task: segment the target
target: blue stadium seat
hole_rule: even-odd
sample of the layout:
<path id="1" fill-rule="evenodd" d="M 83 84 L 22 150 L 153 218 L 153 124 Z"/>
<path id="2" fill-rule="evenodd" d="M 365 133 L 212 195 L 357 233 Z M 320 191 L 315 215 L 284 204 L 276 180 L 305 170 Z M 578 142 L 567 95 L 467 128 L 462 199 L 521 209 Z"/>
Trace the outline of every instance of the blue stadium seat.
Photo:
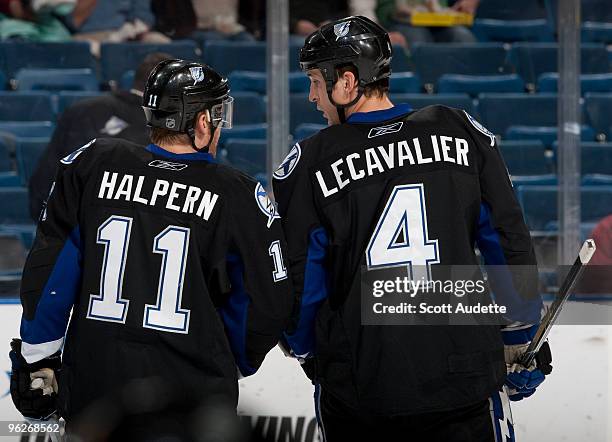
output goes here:
<path id="1" fill-rule="evenodd" d="M 132 87 L 134 82 L 135 74 L 135 70 L 129 70 L 124 72 L 121 76 L 119 80 L 119 89 L 128 91 L 133 88 Z"/>
<path id="2" fill-rule="evenodd" d="M 603 185 L 612 186 L 612 174 L 587 174 L 582 177 L 581 182 L 582 186 L 598 186 Z"/>
<path id="3" fill-rule="evenodd" d="M 299 52 L 303 45 L 304 41 L 296 41 L 290 38 L 289 47 L 289 71 L 292 72 L 301 71 L 299 63 Z"/>
<path id="4" fill-rule="evenodd" d="M 18 175 L 13 165 L 12 154 L 14 151 L 14 137 L 10 137 L 0 136 L 0 187 L 15 186 L 20 186 L 20 181 Z"/>
<path id="5" fill-rule="evenodd" d="M 267 136 L 267 124 L 244 124 L 242 125 L 235 125 L 230 129 L 222 129 L 219 141 L 219 146 L 223 147 L 226 140 L 231 139 L 261 139 L 265 140 Z"/>
<path id="6" fill-rule="evenodd" d="M 58 109 L 57 114 L 58 116 L 62 114 L 66 108 L 70 106 L 76 102 L 86 99 L 97 97 L 104 95 L 103 93 L 99 92 L 73 91 L 61 91 L 58 95 Z"/>
<path id="7" fill-rule="evenodd" d="M 513 176 L 544 175 L 550 174 L 554 171 L 551 155 L 547 154 L 545 147 L 541 142 L 534 140 L 526 140 L 522 141 L 502 141 L 500 144 L 500 149 L 509 172 Z"/>
<path id="8" fill-rule="evenodd" d="M 2 91 L 0 94 L 0 121 L 53 121 L 55 117 L 51 95 L 45 92 L 12 92 Z"/>
<path id="9" fill-rule="evenodd" d="M 544 19 L 547 17 L 546 10 L 541 2 L 532 0 L 515 0 L 511 1 L 505 0 L 483 0 L 478 5 L 476 13 L 476 19 L 485 18 L 503 20 L 517 20 Z"/>
<path id="10" fill-rule="evenodd" d="M 224 159 L 232 166 L 254 177 L 257 173 L 265 173 L 266 169 L 266 154 L 267 144 L 266 140 L 228 139 L 225 143 L 225 152 Z"/>
<path id="11" fill-rule="evenodd" d="M 138 42 L 120 43 L 103 43 L 101 46 L 101 57 L 102 79 L 104 82 L 115 81 L 119 81 L 123 73 L 129 70 L 135 70 L 147 55 L 156 52 L 160 52 L 167 53 L 178 58 L 189 60 L 195 60 L 199 59 L 199 50 L 195 42 L 191 41 L 183 40 L 165 44 L 143 43 Z"/>
<path id="12" fill-rule="evenodd" d="M 262 72 L 266 71 L 266 46 L 265 42 L 233 42 L 221 41 L 208 41 L 204 43 L 202 57 L 204 62 L 214 67 L 219 72 L 224 75 L 228 75 L 232 72 L 237 70 L 242 71 L 255 71 Z"/>
<path id="13" fill-rule="evenodd" d="M 49 121 L 0 121 L 0 132 L 9 133 L 16 137 L 44 137 L 49 138 L 52 136 L 55 126 L 53 122 Z"/>
<path id="14" fill-rule="evenodd" d="M 584 74 L 580 75 L 581 92 L 582 94 L 594 92 L 612 92 L 612 73 L 606 73 L 602 74 Z M 558 88 L 559 73 L 544 73 L 539 76 L 537 82 L 537 92 L 551 92 L 556 93 Z"/>
<path id="15" fill-rule="evenodd" d="M 7 86 L 7 79 L 5 74 L 1 71 L 0 72 L 0 90 L 6 90 Z"/>
<path id="16" fill-rule="evenodd" d="M 524 92 L 525 88 L 524 82 L 517 74 L 476 76 L 471 75 L 449 74 L 444 74 L 439 79 L 437 85 L 437 93 L 466 93 L 475 96 L 481 93 L 519 93 Z"/>
<path id="17" fill-rule="evenodd" d="M 517 43 L 511 46 L 509 54 L 509 59 L 512 65 L 516 68 L 516 72 L 525 80 L 527 84 L 535 85 L 538 77 L 542 74 L 548 72 L 558 72 L 558 66 L 557 53 L 558 45 L 554 43 Z M 595 44 L 583 44 L 581 50 L 581 72 L 588 74 L 595 73 L 608 73 L 610 70 L 610 63 L 604 46 Z"/>
<path id="18" fill-rule="evenodd" d="M 546 146 L 550 147 L 557 139 L 557 134 L 558 128 L 555 126 L 534 126 L 512 125 L 506 131 L 504 139 L 511 140 L 540 140 Z M 581 125 L 581 141 L 589 142 L 595 140 L 595 133 L 593 129 L 586 125 Z"/>
<path id="19" fill-rule="evenodd" d="M 391 62 L 391 68 L 393 73 L 399 73 L 413 71 L 414 67 L 410 62 L 409 58 L 404 48 L 398 45 L 394 45 L 392 49 L 393 49 L 393 56 Z"/>
<path id="20" fill-rule="evenodd" d="M 22 185 L 26 186 L 35 169 L 40 157 L 49 142 L 48 138 L 16 138 L 16 154 L 18 170 Z"/>
<path id="21" fill-rule="evenodd" d="M 581 35 L 582 41 L 587 42 L 596 42 L 608 44 L 612 43 L 612 23 L 600 22 L 585 22 L 582 24 Z"/>
<path id="22" fill-rule="evenodd" d="M 390 93 L 420 93 L 422 88 L 420 78 L 415 73 L 411 72 L 394 72 L 390 78 Z"/>
<path id="23" fill-rule="evenodd" d="M 27 189 L 22 187 L 0 187 L 0 224 L 31 224 L 32 222 L 29 212 L 28 195 Z"/>
<path id="24" fill-rule="evenodd" d="M 295 129 L 294 136 L 294 140 L 297 142 L 301 141 L 313 135 L 328 126 L 324 124 L 299 124 Z"/>
<path id="25" fill-rule="evenodd" d="M 511 180 L 515 189 L 517 189 L 521 186 L 526 185 L 558 185 L 557 175 L 553 174 L 544 174 L 542 175 L 511 175 Z"/>
<path id="26" fill-rule="evenodd" d="M 21 69 L 26 68 L 47 68 L 66 69 L 95 68 L 95 62 L 90 50 L 89 42 L 80 42 L 72 41 L 70 42 L 42 43 L 38 42 L 4 42 L 0 43 L 0 69 L 10 78 L 15 78 L 16 73 Z"/>
<path id="27" fill-rule="evenodd" d="M 519 201 L 522 205 L 527 223 L 530 229 L 539 231 L 554 228 L 554 223 L 557 219 L 557 194 L 558 190 L 557 186 L 520 186 L 517 191 Z M 610 214 L 612 205 L 612 186 L 593 186 L 591 187 L 581 187 L 580 191 L 581 203 L 581 220 L 584 222 L 594 222 Z"/>
<path id="28" fill-rule="evenodd" d="M 467 94 L 391 94 L 392 101 L 397 104 L 402 103 L 407 103 L 415 109 L 420 109 L 427 106 L 438 104 L 465 110 L 473 116 L 477 117 L 473 101 Z"/>
<path id="29" fill-rule="evenodd" d="M 233 71 L 228 77 L 232 91 L 239 91 L 256 92 L 263 95 L 267 94 L 267 72 L 241 71 Z M 289 88 L 291 93 L 309 92 L 310 82 L 307 76 L 301 72 L 291 72 L 288 74 L 289 82 Z"/>
<path id="30" fill-rule="evenodd" d="M 584 103 L 589 124 L 594 128 L 599 138 L 605 138 L 612 139 L 611 120 L 610 116 L 612 115 L 612 93 L 589 93 L 585 95 L 585 103 Z"/>
<path id="31" fill-rule="evenodd" d="M 612 174 L 612 145 L 609 143 L 581 143 L 581 158 L 582 174 Z"/>
<path id="32" fill-rule="evenodd" d="M 91 91 L 99 91 L 99 84 L 97 78 L 93 70 L 85 68 L 81 69 L 36 69 L 26 68 L 19 71 L 16 75 L 18 90 L 22 91 L 35 90 L 57 91 L 64 90 Z"/>
<path id="33" fill-rule="evenodd" d="M 549 42 L 554 41 L 552 31 L 546 19 L 516 20 L 480 19 L 476 19 L 472 28 L 472 30 L 480 41 L 486 41 L 505 42 L 509 43 L 522 41 L 543 42 Z"/>
<path id="34" fill-rule="evenodd" d="M 482 94 L 479 97 L 479 111 L 482 118 L 483 125 L 496 134 L 504 134 L 509 127 L 514 125 L 535 126 L 556 126 L 557 122 L 557 94 Z"/>
<path id="35" fill-rule="evenodd" d="M 290 127 L 289 129 L 290 133 L 294 133 L 297 126 L 302 123 L 325 124 L 327 123 L 322 113 L 316 109 L 316 104 L 308 101 L 308 94 L 290 94 Z"/>
<path id="36" fill-rule="evenodd" d="M 430 44 L 414 44 L 412 55 L 416 70 L 424 84 L 435 84 L 441 75 L 446 74 L 479 75 L 495 75 L 505 73 L 506 65 L 506 50 L 501 43 L 450 44 L 442 43 L 434 43 Z"/>
<path id="37" fill-rule="evenodd" d="M 231 93 L 235 101 L 234 105 L 233 124 L 254 124 L 265 123 L 266 119 L 266 108 L 263 97 L 256 93 L 252 92 L 239 92 L 235 93 Z"/>

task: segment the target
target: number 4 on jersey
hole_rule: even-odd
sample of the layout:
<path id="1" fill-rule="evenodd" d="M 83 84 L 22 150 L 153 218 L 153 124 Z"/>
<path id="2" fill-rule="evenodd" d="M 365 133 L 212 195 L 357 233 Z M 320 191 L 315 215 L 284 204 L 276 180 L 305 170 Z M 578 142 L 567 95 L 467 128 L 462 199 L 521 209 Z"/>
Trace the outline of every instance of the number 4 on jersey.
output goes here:
<path id="1" fill-rule="evenodd" d="M 431 277 L 430 265 L 439 263 L 438 239 L 428 239 L 427 217 L 423 184 L 412 184 L 395 186 L 372 235 L 366 251 L 366 258 L 368 269 L 404 266 L 408 265 L 408 276 L 414 281 L 420 280 L 429 281 Z"/>

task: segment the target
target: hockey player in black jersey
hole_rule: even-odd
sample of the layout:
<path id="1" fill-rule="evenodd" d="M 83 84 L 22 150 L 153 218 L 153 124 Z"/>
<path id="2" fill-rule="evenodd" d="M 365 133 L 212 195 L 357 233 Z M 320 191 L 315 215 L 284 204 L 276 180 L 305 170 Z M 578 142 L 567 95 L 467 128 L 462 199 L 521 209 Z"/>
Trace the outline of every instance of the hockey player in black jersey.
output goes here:
<path id="1" fill-rule="evenodd" d="M 414 112 L 405 104 L 393 105 L 387 94 L 392 51 L 387 32 L 365 17 L 350 17 L 325 25 L 308 37 L 300 53 L 300 65 L 311 80 L 309 99 L 328 119 L 329 127 L 296 144 L 274 174 L 274 190 L 288 242 L 290 270 L 300 303 L 299 317 L 285 336 L 285 343 L 300 360 L 314 383 L 317 416 L 324 441 L 511 441 L 514 437 L 507 399 L 518 400 L 532 394 L 551 368 L 548 346 L 539 357 L 538 366 L 522 367 L 517 361 L 532 336 L 540 318 L 541 300 L 537 291 L 537 267 L 531 240 L 494 136 L 464 111 L 436 105 Z M 475 250 L 476 244 L 487 265 L 497 265 L 501 272 L 490 275 L 497 300 L 514 296 L 523 300 L 522 323 L 502 329 L 499 324 L 467 326 L 405 326 L 363 325 L 361 303 L 362 269 L 392 268 L 436 274 L 444 265 L 480 265 Z M 497 278 L 518 265 L 527 266 L 520 278 Z"/>
<path id="2" fill-rule="evenodd" d="M 156 398 L 161 402 L 179 398 L 184 402 L 178 419 L 190 420 L 190 414 L 203 399 L 222 398 L 235 409 L 238 396 L 237 377 L 253 374 L 286 328 L 294 302 L 285 262 L 285 242 L 278 213 L 260 184 L 238 171 L 217 163 L 214 158 L 221 129 L 231 127 L 233 102 L 227 81 L 207 65 L 179 60 L 165 60 L 151 72 L 142 100 L 153 140 L 146 148 L 120 139 L 94 140 L 61 160 L 59 172 L 38 226 L 37 237 L 25 265 L 21 287 L 22 306 L 21 340 L 13 340 L 11 394 L 18 409 L 27 417 L 43 419 L 57 411 L 70 427 L 99 400 L 135 380 L 151 380 L 172 392 L 172 398 Z M 121 414 L 121 404 L 117 403 L 112 415 Z M 159 390 L 148 392 L 155 397 Z"/>

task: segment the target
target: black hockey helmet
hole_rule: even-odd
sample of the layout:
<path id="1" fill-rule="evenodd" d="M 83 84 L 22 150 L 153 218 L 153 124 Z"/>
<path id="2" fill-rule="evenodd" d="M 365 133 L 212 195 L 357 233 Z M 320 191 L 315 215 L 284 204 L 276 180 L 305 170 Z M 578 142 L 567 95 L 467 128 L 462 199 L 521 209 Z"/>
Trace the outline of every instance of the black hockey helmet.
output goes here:
<path id="1" fill-rule="evenodd" d="M 325 25 L 307 37 L 304 45 L 300 51 L 300 66 L 303 71 L 314 69 L 320 70 L 326 82 L 327 92 L 331 102 L 337 107 L 342 121 L 344 117 L 344 108 L 351 106 L 357 102 L 363 93 L 365 86 L 379 80 L 390 77 L 391 71 L 392 47 L 388 34 L 382 27 L 366 17 L 360 16 L 351 16 Z M 331 96 L 332 88 L 337 79 L 336 68 L 351 65 L 355 67 L 358 73 L 359 93 L 356 99 L 346 105 L 340 105 L 334 102 Z"/>
<path id="2" fill-rule="evenodd" d="M 200 149 L 195 146 L 194 122 L 197 114 L 205 110 L 209 110 L 213 128 L 212 135 L 217 128 L 231 128 L 232 124 L 233 98 L 229 95 L 230 91 L 228 81 L 206 64 L 174 59 L 169 59 L 161 62 L 153 69 L 148 78 L 143 95 L 143 108 L 145 112 L 148 126 L 157 127 L 188 134 L 196 150 L 208 149 L 212 140 L 212 136 L 208 145 Z"/>

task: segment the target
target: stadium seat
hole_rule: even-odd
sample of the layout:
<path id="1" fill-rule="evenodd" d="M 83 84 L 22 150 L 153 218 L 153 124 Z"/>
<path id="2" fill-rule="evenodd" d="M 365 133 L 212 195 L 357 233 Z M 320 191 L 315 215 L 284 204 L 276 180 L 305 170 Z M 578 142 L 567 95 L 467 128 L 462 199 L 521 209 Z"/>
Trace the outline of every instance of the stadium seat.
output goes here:
<path id="1" fill-rule="evenodd" d="M 244 124 L 242 125 L 235 125 L 230 129 L 222 129 L 219 141 L 219 146 L 223 147 L 226 140 L 231 139 L 260 139 L 265 140 L 267 136 L 267 124 Z"/>
<path id="2" fill-rule="evenodd" d="M 0 132 L 9 133 L 16 137 L 44 137 L 49 138 L 52 136 L 55 126 L 51 121 L 0 121 Z"/>
<path id="3" fill-rule="evenodd" d="M 603 139 L 607 138 L 612 139 L 611 127 L 612 103 L 612 93 L 589 93 L 585 95 L 585 103 L 584 103 L 589 124 L 594 128 L 597 134 L 598 138 Z"/>
<path id="4" fill-rule="evenodd" d="M 230 94 L 234 97 L 233 124 L 254 124 L 265 123 L 266 119 L 266 108 L 263 97 L 256 93 L 252 92 L 239 92 Z"/>
<path id="5" fill-rule="evenodd" d="M 16 154 L 18 171 L 22 185 L 26 186 L 35 169 L 40 157 L 49 142 L 48 138 L 16 138 Z"/>
<path id="6" fill-rule="evenodd" d="M 522 77 L 531 88 L 534 88 L 538 77 L 542 74 L 548 72 L 558 72 L 558 66 L 557 52 L 558 45 L 554 43 L 517 43 L 511 46 L 509 53 L 509 59 L 511 64 L 516 68 L 516 72 Z M 583 44 L 581 50 L 581 72 L 586 74 L 597 73 L 608 73 L 610 70 L 610 65 L 604 45 L 590 44 Z"/>
<path id="7" fill-rule="evenodd" d="M 55 118 L 51 95 L 45 92 L 12 92 L 4 91 L 0 93 L 0 121 L 53 121 Z"/>
<path id="8" fill-rule="evenodd" d="M 606 73 L 602 74 L 584 74 L 580 75 L 581 94 L 595 92 L 612 92 L 612 73 Z M 559 73 L 544 73 L 539 76 L 537 82 L 537 92 L 551 92 L 556 93 L 558 87 Z"/>
<path id="9" fill-rule="evenodd" d="M 555 126 L 533 126 L 511 125 L 506 131 L 504 139 L 511 140 L 540 140 L 546 146 L 550 147 L 557 139 L 558 128 Z M 581 125 L 581 141 L 589 142 L 595 140 L 595 133 L 593 129 L 586 125 Z"/>
<path id="10" fill-rule="evenodd" d="M 302 123 L 325 124 L 328 123 L 323 116 L 322 112 L 316 109 L 316 104 L 308 101 L 308 94 L 290 94 L 290 127 L 289 129 L 290 133 L 294 133 L 297 126 Z"/>
<path id="11" fill-rule="evenodd" d="M 557 186 L 520 186 L 517 191 L 519 201 L 522 205 L 527 223 L 530 229 L 538 231 L 554 228 L 554 223 L 557 219 L 557 194 L 558 190 Z M 581 220 L 584 222 L 594 222 L 610 214 L 612 203 L 612 186 L 593 186 L 591 187 L 581 187 L 580 191 L 581 203 Z"/>
<path id="12" fill-rule="evenodd" d="M 526 185 L 558 185 L 557 175 L 553 174 L 544 174 L 542 175 L 511 175 L 511 180 L 515 189 L 517 189 L 521 186 Z"/>
<path id="13" fill-rule="evenodd" d="M 93 70 L 85 68 L 81 69 L 35 69 L 25 68 L 16 73 L 17 89 L 21 91 L 36 90 L 58 91 L 63 90 L 92 91 L 99 91 L 99 84 L 97 78 Z"/>
<path id="14" fill-rule="evenodd" d="M 266 154 L 267 144 L 266 140 L 229 139 L 225 142 L 224 155 L 224 159 L 232 166 L 254 177 L 257 173 L 265 173 L 266 169 Z"/>
<path id="15" fill-rule="evenodd" d="M 0 136 L 0 187 L 15 186 L 20 186 L 20 181 L 18 175 L 13 165 L 12 154 L 14 151 L 14 137 L 8 137 Z"/>
<path id="16" fill-rule="evenodd" d="M 509 172 L 512 176 L 545 175 L 551 174 L 554 169 L 551 155 L 547 154 L 545 147 L 541 142 L 533 140 L 526 140 L 522 141 L 502 141 L 500 144 L 500 150 Z"/>
<path id="17" fill-rule="evenodd" d="M 69 42 L 39 43 L 41 42 L 4 42 L 0 43 L 0 70 L 7 74 L 8 78 L 15 78 L 16 73 L 21 69 L 26 68 L 43 68 L 66 69 L 95 68 L 95 62 L 90 51 L 90 47 L 88 42 L 82 42 L 73 41 Z"/>
<path id="18" fill-rule="evenodd" d="M 612 174 L 587 174 L 582 177 L 581 182 L 582 186 L 598 186 L 603 185 L 612 186 Z"/>
<path id="19" fill-rule="evenodd" d="M 466 93 L 472 96 L 476 96 L 481 93 L 521 93 L 526 89 L 523 81 L 517 74 L 479 76 L 452 74 L 444 74 L 439 79 L 437 85 L 437 93 Z"/>
<path id="20" fill-rule="evenodd" d="M 294 140 L 297 142 L 301 141 L 313 135 L 319 131 L 327 127 L 327 125 L 323 124 L 299 124 L 295 129 L 294 136 Z"/>
<path id="21" fill-rule="evenodd" d="M 58 117 L 63 113 L 65 109 L 75 103 L 75 102 L 104 95 L 103 93 L 99 92 L 73 91 L 63 91 L 58 94 L 58 101 L 57 105 L 58 109 L 57 113 Z"/>
<path id="22" fill-rule="evenodd" d="M 477 117 L 473 101 L 467 94 L 391 94 L 392 101 L 397 104 L 402 103 L 407 103 L 415 109 L 419 109 L 431 105 L 439 104 L 451 107 L 465 110 L 473 116 Z"/>
<path id="23" fill-rule="evenodd" d="M 612 23 L 607 22 L 587 22 L 582 23 L 581 35 L 582 41 L 587 42 L 596 42 L 608 44 L 612 44 Z"/>
<path id="24" fill-rule="evenodd" d="M 511 126 L 521 125 L 528 126 L 556 126 L 557 122 L 557 98 L 556 94 L 481 94 L 479 97 L 479 112 L 482 118 L 482 124 L 496 134 L 505 134 L 506 130 Z"/>
<path id="25" fill-rule="evenodd" d="M 518 20 L 543 19 L 547 18 L 545 6 L 539 1 L 529 0 L 515 0 L 511 1 L 505 0 L 487 0 L 479 2 L 476 14 L 476 19 L 484 18 L 502 20 Z"/>
<path id="26" fill-rule="evenodd" d="M 20 187 L 2 187 L 0 190 L 0 224 L 31 224 L 32 222 L 29 212 L 28 203 L 28 193 L 26 188 Z"/>
<path id="27" fill-rule="evenodd" d="M 119 81 L 119 88 L 122 90 L 128 90 L 132 89 L 133 84 L 135 75 L 135 71 L 133 70 L 128 70 L 123 73 Z"/>
<path id="28" fill-rule="evenodd" d="M 226 76 L 235 71 L 247 71 L 266 72 L 266 42 L 233 42 L 218 40 L 220 41 L 208 41 L 204 43 L 202 57 L 204 62 L 214 67 L 217 71 Z"/>
<path id="29" fill-rule="evenodd" d="M 526 41 L 539 42 L 549 42 L 554 41 L 552 31 L 546 19 L 518 20 L 477 19 L 476 18 L 472 30 L 479 40 L 486 42 L 490 41 L 499 42 L 505 42 L 509 43 Z"/>
<path id="30" fill-rule="evenodd" d="M 582 172 L 584 175 L 591 174 L 612 174 L 612 145 L 609 143 L 581 143 L 581 160 Z"/>
<path id="31" fill-rule="evenodd" d="M 420 93 L 422 88 L 420 78 L 415 73 L 411 72 L 395 72 L 395 70 L 390 78 L 390 93 Z"/>
<path id="32" fill-rule="evenodd" d="M 0 72 L 0 90 L 6 90 L 7 86 L 7 79 L 5 74 L 1 71 Z"/>
<path id="33" fill-rule="evenodd" d="M 189 60 L 194 60 L 199 59 L 198 48 L 195 42 L 191 41 L 183 40 L 165 44 L 143 43 L 138 42 L 120 43 L 103 43 L 101 46 L 101 57 L 102 79 L 104 82 L 119 81 L 123 73 L 129 70 L 135 70 L 146 56 L 155 52 L 160 52 L 167 53 L 178 58 Z"/>
<path id="34" fill-rule="evenodd" d="M 409 72 L 414 70 L 414 66 L 412 65 L 408 56 L 405 49 L 398 45 L 394 45 L 392 49 L 393 49 L 393 56 L 391 62 L 391 68 L 394 75 L 397 73 Z"/>
<path id="35" fill-rule="evenodd" d="M 496 75 L 505 73 L 506 48 L 500 43 L 482 43 L 468 44 L 434 43 L 432 44 L 414 44 L 412 54 L 416 71 L 425 84 L 435 84 L 441 75 L 446 74 L 479 75 Z"/>
<path id="36" fill-rule="evenodd" d="M 237 91 L 256 92 L 263 95 L 267 94 L 267 72 L 239 71 L 233 71 L 228 77 L 232 91 Z M 309 92 L 310 82 L 307 76 L 301 72 L 291 72 L 288 74 L 289 82 L 289 88 L 291 93 Z"/>

